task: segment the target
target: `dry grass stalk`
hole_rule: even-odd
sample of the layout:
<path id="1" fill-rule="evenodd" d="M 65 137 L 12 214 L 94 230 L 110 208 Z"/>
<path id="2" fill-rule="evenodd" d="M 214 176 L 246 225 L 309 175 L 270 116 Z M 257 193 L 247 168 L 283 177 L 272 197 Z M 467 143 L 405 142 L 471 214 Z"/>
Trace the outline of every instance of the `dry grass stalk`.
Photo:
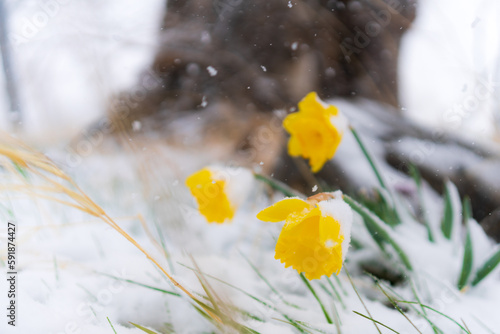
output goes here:
<path id="1" fill-rule="evenodd" d="M 23 180 L 24 185 L 13 185 L 0 187 L 0 190 L 7 190 L 27 193 L 42 198 L 57 202 L 77 209 L 87 213 L 100 219 L 112 227 L 136 247 L 154 264 L 161 270 L 173 284 L 204 309 L 205 312 L 217 322 L 222 324 L 222 320 L 210 310 L 197 298 L 189 291 L 172 277 L 154 257 L 148 252 L 134 239 L 117 224 L 104 210 L 82 191 L 80 187 L 54 163 L 47 157 L 26 145 L 19 140 L 6 134 L 0 134 L 0 157 L 5 156 L 8 160 L 0 160 L 0 165 L 10 174 L 16 175 L 16 178 Z M 20 171 L 15 166 L 37 176 L 51 186 L 37 186 L 29 184 L 23 179 Z M 73 201 L 62 200 L 53 195 L 65 195 Z"/>

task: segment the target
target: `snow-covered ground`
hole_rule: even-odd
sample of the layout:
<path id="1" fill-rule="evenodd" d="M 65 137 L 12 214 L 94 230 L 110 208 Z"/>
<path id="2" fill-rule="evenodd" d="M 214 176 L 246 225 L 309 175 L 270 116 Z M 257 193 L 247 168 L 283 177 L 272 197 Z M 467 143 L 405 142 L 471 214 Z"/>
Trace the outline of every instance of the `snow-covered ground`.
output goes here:
<path id="1" fill-rule="evenodd" d="M 138 159 L 127 151 L 108 153 L 97 149 L 82 161 L 74 162 L 58 144 L 67 142 L 105 111 L 107 97 L 134 84 L 138 72 L 151 60 L 164 0 L 130 1 L 25 0 L 6 1 L 13 17 L 12 38 L 25 119 L 22 138 L 45 152 L 81 185 L 84 191 L 141 244 L 158 258 L 180 283 L 195 292 L 204 293 L 193 271 L 182 265 L 193 267 L 194 260 L 201 270 L 264 300 L 278 310 L 271 310 L 239 291 L 214 280 L 209 281 L 221 298 L 265 321 L 247 319 L 241 321 L 261 333 L 294 333 L 295 328 L 285 322 L 283 314 L 329 333 L 337 333 L 335 325 L 327 325 L 318 304 L 294 272 L 273 259 L 275 240 L 281 226 L 259 222 L 254 215 L 272 202 L 261 184 L 254 184 L 249 197 L 230 225 L 208 225 L 197 212 L 184 184 L 184 178 L 201 163 L 186 154 L 165 148 L 165 160 L 143 152 Z M 6 261 L 6 221 L 13 215 L 17 224 L 18 315 L 16 328 L 7 325 L 7 316 L 0 316 L 0 333 L 113 333 L 112 324 L 117 333 L 145 333 L 129 326 L 128 321 L 151 327 L 162 333 L 201 333 L 216 330 L 198 314 L 187 298 L 170 295 L 118 279 L 124 279 L 171 291 L 177 291 L 152 263 L 117 232 L 98 219 L 64 205 L 10 192 L 1 195 L 0 257 Z M 422 0 L 414 27 L 404 40 L 401 64 L 402 99 L 408 115 L 424 123 L 488 140 L 494 137 L 493 110 L 497 98 L 495 81 L 498 77 L 499 49 L 497 28 L 499 7 L 494 0 L 474 3 Z M 415 267 L 413 279 L 422 302 L 466 325 L 473 334 L 499 330 L 500 282 L 498 271 L 472 290 L 462 293 L 455 288 L 462 261 L 462 242 L 440 240 L 437 245 L 427 242 L 425 228 L 409 220 L 397 229 L 397 237 Z M 417 332 L 414 325 L 423 333 L 432 333 L 429 323 L 409 312 L 413 324 L 387 304 L 387 300 L 368 278 L 359 274 L 360 263 L 380 262 L 390 268 L 398 261 L 385 259 L 365 230 L 359 218 L 355 221 L 353 235 L 367 247 L 359 250 L 352 249 L 346 258 L 356 286 L 373 318 L 401 333 Z M 314 283 L 330 314 L 338 313 L 342 333 L 377 333 L 373 323 L 351 311 L 367 314 L 343 270 L 336 285 L 343 302 L 336 300 Z M 494 247 L 476 224 L 472 223 L 476 268 Z M 433 226 L 438 230 L 443 201 L 427 188 L 426 199 Z M 428 310 L 430 318 L 446 333 L 460 333 L 455 323 Z M 269 288 L 246 261 L 242 254 L 248 257 L 286 300 L 300 307 L 289 306 Z M 5 94 L 0 90 L 0 129 L 8 129 Z M 2 278 L 0 282 L 0 308 L 6 310 L 8 283 Z M 392 287 L 406 299 L 415 300 L 410 285 Z M 151 234 L 160 245 L 163 240 L 171 257 L 169 262 L 152 240 Z M 1 185 L 11 184 L 12 178 L 1 174 Z M 146 232 L 138 217 L 143 215 L 151 235 Z M 390 333 L 388 329 L 380 327 L 381 333 Z"/>

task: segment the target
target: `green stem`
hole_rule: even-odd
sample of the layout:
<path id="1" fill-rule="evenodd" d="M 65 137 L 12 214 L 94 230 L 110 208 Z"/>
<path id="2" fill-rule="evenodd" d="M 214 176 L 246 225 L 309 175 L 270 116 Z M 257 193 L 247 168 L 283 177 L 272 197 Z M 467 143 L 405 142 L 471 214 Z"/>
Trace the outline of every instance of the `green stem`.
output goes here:
<path id="1" fill-rule="evenodd" d="M 324 314 L 326 319 L 329 324 L 333 324 L 333 322 L 327 312 L 321 300 L 303 273 L 301 273 L 300 276 L 302 280 L 308 288 L 320 305 L 321 308 Z"/>
<path id="2" fill-rule="evenodd" d="M 302 197 L 304 196 L 300 193 L 291 188 L 287 185 L 279 181 L 264 175 L 256 173 L 254 173 L 254 176 L 256 180 L 262 181 L 272 187 L 272 188 L 281 192 L 286 196 L 289 197 Z"/>
<path id="3" fill-rule="evenodd" d="M 370 154 L 366 148 L 356 130 L 351 126 L 350 125 L 350 130 L 354 136 L 363 153 L 368 161 L 377 178 L 379 183 L 381 187 L 387 190 L 389 190 L 388 189 L 383 179 L 381 174 L 376 166 L 374 161 Z"/>
<path id="4" fill-rule="evenodd" d="M 368 151 L 366 147 L 362 141 L 359 135 L 354 127 L 350 126 L 351 131 L 358 144 L 376 176 L 379 183 L 381 187 L 387 191 L 392 200 L 392 209 L 390 206 L 390 210 L 392 210 L 397 223 L 401 222 L 400 215 L 396 207 L 397 203 L 396 202 L 396 198 L 392 191 L 387 186 L 382 176 L 382 175 L 377 167 L 373 158 Z"/>

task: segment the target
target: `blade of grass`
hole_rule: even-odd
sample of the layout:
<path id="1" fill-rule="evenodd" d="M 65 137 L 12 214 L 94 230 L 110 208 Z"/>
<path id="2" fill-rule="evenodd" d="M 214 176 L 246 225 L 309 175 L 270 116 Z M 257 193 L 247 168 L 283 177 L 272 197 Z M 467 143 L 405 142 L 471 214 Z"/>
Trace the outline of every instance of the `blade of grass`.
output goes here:
<path id="1" fill-rule="evenodd" d="M 462 322 L 468 333 L 469 332 L 470 333 L 471 332 L 467 325 L 463 319 L 461 319 Z"/>
<path id="2" fill-rule="evenodd" d="M 341 332 L 340 327 L 340 318 L 334 301 L 335 297 L 334 296 L 328 289 L 325 285 L 320 282 L 318 282 L 318 283 L 323 290 L 324 291 L 334 300 L 331 303 L 333 311 L 334 321 L 335 319 L 334 323 L 337 329 L 337 333 L 339 333 Z"/>
<path id="3" fill-rule="evenodd" d="M 327 280 L 329 282 L 329 286 L 332 288 L 333 292 L 333 295 L 323 283 L 319 282 L 318 283 L 320 286 L 332 299 L 337 300 L 338 300 L 345 311 L 346 308 L 338 292 L 334 286 L 332 285 L 331 281 Z"/>
<path id="4" fill-rule="evenodd" d="M 376 320 L 371 317 L 367 316 L 363 314 L 353 310 L 353 314 L 354 313 L 367 319 L 388 329 L 397 334 L 400 334 L 397 331 L 382 323 Z"/>
<path id="5" fill-rule="evenodd" d="M 132 322 L 129 322 L 130 324 L 146 333 L 151 334 L 160 334 L 156 332 L 148 329 L 142 326 Z"/>
<path id="6" fill-rule="evenodd" d="M 207 281 L 200 269 L 197 263 L 190 254 L 190 258 L 193 264 L 196 269 L 195 273 L 202 287 L 205 292 L 208 299 L 211 303 L 216 315 L 218 315 L 221 319 L 228 318 L 230 323 L 234 322 L 228 314 L 227 310 L 220 310 L 219 306 L 221 299 Z M 223 322 L 226 323 L 227 321 Z"/>
<path id="7" fill-rule="evenodd" d="M 396 211 L 395 206 L 396 204 L 391 202 L 390 196 L 385 190 L 381 189 L 376 189 L 376 191 L 379 195 L 381 199 L 381 203 L 380 204 L 382 207 L 382 214 L 384 218 L 383 221 L 387 223 L 387 224 L 391 226 L 395 226 L 401 223 L 399 216 Z"/>
<path id="8" fill-rule="evenodd" d="M 469 334 L 472 334 L 458 322 L 449 316 L 427 305 L 422 304 L 422 306 L 444 317 L 456 324 L 458 326 L 465 332 Z M 401 300 L 397 300 L 397 302 L 411 304 L 418 304 L 418 302 L 408 301 Z"/>
<path id="9" fill-rule="evenodd" d="M 462 267 L 458 282 L 457 283 L 457 288 L 462 291 L 466 286 L 469 280 L 470 275 L 472 271 L 473 263 L 473 248 L 471 234 L 470 230 L 469 223 L 471 208 L 470 199 L 466 197 L 463 202 L 463 219 L 465 226 L 466 230 L 466 234 L 464 248 Z"/>
<path id="10" fill-rule="evenodd" d="M 381 187 L 387 190 L 389 190 L 388 189 L 385 182 L 374 161 L 363 142 L 362 141 L 359 135 L 354 127 L 350 126 L 350 130 L 363 153 L 370 165 L 372 169 L 375 174 L 378 181 Z"/>
<path id="11" fill-rule="evenodd" d="M 116 280 L 126 282 L 135 285 L 139 286 L 153 290 L 160 292 L 178 297 L 181 297 L 181 294 L 171 291 L 166 290 L 148 285 L 131 280 L 117 277 L 115 276 L 104 273 L 97 272 L 98 274 L 109 277 Z"/>
<path id="12" fill-rule="evenodd" d="M 272 319 L 286 324 L 291 325 L 297 328 L 296 325 L 291 322 L 287 319 L 285 320 L 276 318 L 272 318 Z M 313 334 L 312 332 L 304 328 L 300 327 L 301 328 L 301 332 L 307 334 Z M 302 326 L 297 322 L 296 322 L 297 326 Z"/>
<path id="13" fill-rule="evenodd" d="M 117 334 L 117 333 L 114 327 L 109 318 L 110 317 L 106 317 L 106 318 L 108 321 L 110 325 L 113 330 L 114 333 Z"/>
<path id="14" fill-rule="evenodd" d="M 496 251 L 485 261 L 483 265 L 481 265 L 477 271 L 475 276 L 471 284 L 472 286 L 476 286 L 478 284 L 492 272 L 500 262 L 500 247 L 498 247 Z"/>
<path id="15" fill-rule="evenodd" d="M 413 178 L 417 187 L 418 196 L 420 204 L 422 214 L 423 222 L 426 227 L 428 235 L 428 241 L 434 242 L 435 240 L 430 223 L 427 211 L 425 207 L 424 197 L 423 193 L 422 184 L 422 179 L 420 173 L 418 169 L 415 165 L 411 164 L 410 163 L 409 168 L 410 174 Z"/>
<path id="16" fill-rule="evenodd" d="M 298 309 L 300 309 L 300 307 L 289 302 L 285 300 L 283 296 L 279 293 L 261 273 L 255 265 L 240 251 L 239 250 L 240 255 L 244 258 L 249 265 L 255 272 L 259 277 L 259 278 L 263 280 L 266 285 L 270 288 L 273 293 L 279 297 L 281 301 L 288 305 Z"/>
<path id="17" fill-rule="evenodd" d="M 299 273 L 301 274 L 299 275 L 301 279 L 312 294 L 319 304 L 327 321 L 329 324 L 333 324 L 333 322 L 327 312 L 320 298 L 317 294 L 315 290 L 309 282 L 307 278 L 305 277 L 303 273 Z"/>
<path id="18" fill-rule="evenodd" d="M 447 182 L 445 186 L 444 203 L 444 208 L 443 217 L 441 223 L 441 229 L 445 238 L 450 239 L 451 239 L 452 230 L 453 226 L 453 209 L 452 205 L 450 189 Z"/>
<path id="19" fill-rule="evenodd" d="M 370 275 L 375 281 L 376 286 L 380 289 L 380 290 L 386 297 L 398 312 L 405 317 L 408 322 L 416 329 L 418 333 L 423 334 L 401 309 L 397 303 L 382 287 L 379 283 L 379 280 L 375 277 L 371 275 Z"/>
<path id="20" fill-rule="evenodd" d="M 341 296 L 337 289 L 333 284 L 330 278 L 331 277 L 327 277 L 327 281 L 330 287 L 331 287 L 335 294 L 337 298 L 341 304 L 344 310 L 346 309 L 346 305 L 345 305 Z M 337 278 L 336 275 L 335 277 Z"/>
<path id="21" fill-rule="evenodd" d="M 480 326 L 491 334 L 495 334 L 495 332 L 489 328 L 486 324 L 479 319 L 473 315 L 472 316 Z"/>
<path id="22" fill-rule="evenodd" d="M 334 319 L 335 321 L 334 322 L 337 330 L 337 334 L 341 334 L 342 332 L 341 328 L 342 324 L 342 322 L 336 306 L 334 302 L 332 302 L 333 310 L 334 310 L 333 314 L 335 319 Z"/>
<path id="23" fill-rule="evenodd" d="M 298 321 L 296 322 L 303 326 L 307 328 L 315 331 L 316 332 L 324 334 L 331 334 L 331 332 L 326 330 L 320 329 L 309 323 L 302 321 Z M 339 330 L 336 332 L 340 334 L 341 333 Z"/>
<path id="24" fill-rule="evenodd" d="M 425 309 L 416 292 L 416 290 L 413 290 L 414 294 L 415 295 L 417 300 L 416 304 L 420 305 L 421 309 L 421 311 L 420 311 L 412 304 L 408 304 L 411 309 L 420 316 L 426 320 L 433 329 L 433 331 L 437 334 L 443 334 L 444 332 L 436 325 L 430 320 Z M 389 291 L 400 300 L 404 300 L 402 296 L 396 292 L 396 291 L 386 284 L 383 284 L 379 279 L 379 284 L 381 284 L 385 289 Z M 409 281 L 413 284 L 413 280 Z M 412 289 L 414 289 L 413 285 L 412 284 Z"/>
<path id="25" fill-rule="evenodd" d="M 342 291 L 344 296 L 348 296 L 348 293 L 344 287 L 341 281 L 340 282 L 340 278 L 336 275 L 333 275 L 333 277 L 336 281 L 336 282 L 339 286 Z"/>
<path id="26" fill-rule="evenodd" d="M 344 269 L 349 280 L 358 298 L 363 306 L 365 310 L 368 314 L 373 323 L 377 330 L 379 334 L 382 334 L 378 326 L 377 325 L 378 322 L 374 320 L 366 305 L 362 299 L 347 269 L 347 268 L 344 267 Z"/>
<path id="27" fill-rule="evenodd" d="M 428 317 L 427 313 L 425 309 L 422 304 L 421 300 L 418 294 L 413 280 L 410 280 L 410 284 L 411 288 L 416 300 L 418 303 L 422 312 L 422 313 L 418 312 L 412 305 L 411 307 L 428 322 L 431 327 L 432 327 L 435 334 L 443 333 Z M 390 289 L 392 293 L 396 295 L 398 298 L 402 299 L 401 295 L 396 294 L 393 289 Z"/>

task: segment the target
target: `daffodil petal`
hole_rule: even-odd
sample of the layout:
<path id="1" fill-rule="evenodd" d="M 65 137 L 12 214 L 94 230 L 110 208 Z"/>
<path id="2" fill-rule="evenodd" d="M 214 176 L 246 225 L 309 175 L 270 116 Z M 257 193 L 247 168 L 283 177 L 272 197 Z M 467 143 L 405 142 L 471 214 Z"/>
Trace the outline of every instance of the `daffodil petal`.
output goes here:
<path id="1" fill-rule="evenodd" d="M 295 136 L 294 136 L 290 138 L 288 144 L 288 151 L 289 155 L 294 157 L 299 156 L 302 154 L 302 149 L 299 141 L 297 137 Z"/>
<path id="2" fill-rule="evenodd" d="M 323 113 L 324 107 L 319 98 L 316 92 L 309 92 L 298 104 L 299 110 L 305 114 L 311 114 L 309 115 L 319 116 Z"/>
<path id="3" fill-rule="evenodd" d="M 271 222 L 278 222 L 286 220 L 289 215 L 293 213 L 298 213 L 302 212 L 307 209 L 311 209 L 311 205 L 303 200 L 298 198 L 286 198 L 261 211 L 257 214 L 257 218 L 264 221 Z"/>

